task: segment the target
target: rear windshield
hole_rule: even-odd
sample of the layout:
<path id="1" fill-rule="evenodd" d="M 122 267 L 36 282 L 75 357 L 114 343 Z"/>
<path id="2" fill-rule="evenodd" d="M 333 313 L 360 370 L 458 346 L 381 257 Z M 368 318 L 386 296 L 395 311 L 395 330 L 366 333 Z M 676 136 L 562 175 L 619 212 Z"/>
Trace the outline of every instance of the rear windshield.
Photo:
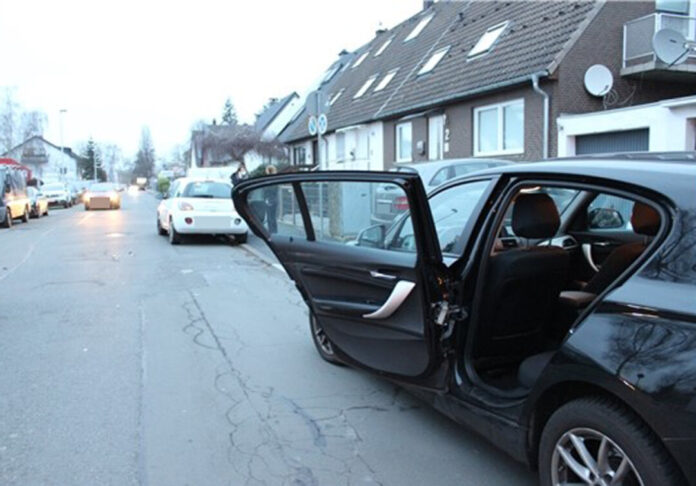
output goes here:
<path id="1" fill-rule="evenodd" d="M 90 185 L 90 190 L 92 191 L 103 192 L 115 190 L 115 186 L 114 184 L 106 183 L 99 183 L 91 186 Z"/>
<path id="2" fill-rule="evenodd" d="M 187 197 L 215 198 L 228 199 L 231 197 L 231 187 L 227 184 L 220 182 L 209 182 L 201 181 L 199 182 L 193 182 L 188 184 L 185 189 L 182 196 Z"/>

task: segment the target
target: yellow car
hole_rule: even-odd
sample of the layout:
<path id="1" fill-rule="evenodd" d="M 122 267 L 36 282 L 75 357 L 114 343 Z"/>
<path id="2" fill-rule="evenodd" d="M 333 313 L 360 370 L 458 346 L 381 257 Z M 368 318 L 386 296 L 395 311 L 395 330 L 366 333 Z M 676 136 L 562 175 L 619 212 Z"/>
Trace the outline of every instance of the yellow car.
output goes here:
<path id="1" fill-rule="evenodd" d="M 95 183 L 85 193 L 83 196 L 83 201 L 85 210 L 96 209 L 120 209 L 121 203 L 121 197 L 117 190 L 116 184 L 110 183 Z"/>

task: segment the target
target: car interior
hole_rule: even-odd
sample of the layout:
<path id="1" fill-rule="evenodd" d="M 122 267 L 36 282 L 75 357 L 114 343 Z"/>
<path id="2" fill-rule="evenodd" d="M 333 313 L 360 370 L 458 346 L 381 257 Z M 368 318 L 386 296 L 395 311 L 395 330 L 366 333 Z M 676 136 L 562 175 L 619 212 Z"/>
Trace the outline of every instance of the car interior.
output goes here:
<path id="1" fill-rule="evenodd" d="M 530 389 L 563 341 L 567 333 L 579 316 L 643 254 L 660 229 L 661 219 L 658 211 L 648 204 L 625 195 L 620 196 L 601 191 L 549 186 L 521 187 L 511 200 L 479 271 L 479 305 L 472 310 L 472 333 L 466 357 L 482 382 L 498 390 L 518 392 Z"/>

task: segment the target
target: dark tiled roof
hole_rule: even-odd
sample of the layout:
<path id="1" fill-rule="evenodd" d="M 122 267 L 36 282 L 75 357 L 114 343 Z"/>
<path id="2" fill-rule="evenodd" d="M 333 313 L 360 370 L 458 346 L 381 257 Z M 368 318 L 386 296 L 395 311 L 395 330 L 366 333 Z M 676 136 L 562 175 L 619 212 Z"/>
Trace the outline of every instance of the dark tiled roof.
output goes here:
<path id="1" fill-rule="evenodd" d="M 343 88 L 344 92 L 328 113 L 329 124 L 328 131 L 347 126 L 400 115 L 429 108 L 519 81 L 536 73 L 552 70 L 562 52 L 597 4 L 593 1 L 499 1 L 474 0 L 467 2 L 439 2 L 389 30 L 378 35 L 355 52 L 356 58 L 368 50 L 369 54 L 359 67 L 345 69 L 331 86 L 325 88 L 330 96 Z M 477 58 L 468 59 L 468 53 L 488 28 L 507 21 L 508 26 L 489 52 Z M 305 116 L 299 116 L 285 131 L 285 142 L 309 137 Z M 422 75 L 416 73 L 435 51 L 448 46 L 449 50 L 433 71 Z M 429 14 L 434 16 L 418 37 L 407 42 L 403 41 L 418 23 Z M 379 92 L 373 92 L 378 82 L 390 71 L 398 67 L 398 72 L 385 89 Z M 377 80 L 361 98 L 352 99 L 368 77 L 378 74 Z M 373 55 L 385 41 L 393 36 L 393 40 L 380 56 Z"/>
<path id="2" fill-rule="evenodd" d="M 281 99 L 277 99 L 265 108 L 257 117 L 254 126 L 258 131 L 263 131 L 271 124 L 276 117 L 292 99 L 299 96 L 294 92 Z"/>

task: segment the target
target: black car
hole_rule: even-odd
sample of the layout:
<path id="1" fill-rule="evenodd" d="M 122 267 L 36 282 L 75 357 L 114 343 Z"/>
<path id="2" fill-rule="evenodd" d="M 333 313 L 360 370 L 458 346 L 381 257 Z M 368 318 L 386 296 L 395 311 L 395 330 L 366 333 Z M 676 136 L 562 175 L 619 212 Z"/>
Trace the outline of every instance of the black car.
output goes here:
<path id="1" fill-rule="evenodd" d="M 428 197 L 418 176 L 407 173 L 349 172 L 315 172 L 250 179 L 233 190 L 234 203 L 256 235 L 265 239 L 297 286 L 309 308 L 311 333 L 319 353 L 326 361 L 358 367 L 401 384 L 449 416 L 481 434 L 515 458 L 539 469 L 541 484 L 642 485 L 696 484 L 696 164 L 692 153 L 571 159 L 500 167 L 448 182 Z M 370 224 L 373 192 L 386 183 L 408 198 L 408 210 L 388 227 Z M 272 233 L 249 204 L 256 192 L 275 188 L 293 197 L 276 208 L 277 222 Z M 328 194 L 323 208 L 305 198 L 304 192 L 318 185 Z"/>

